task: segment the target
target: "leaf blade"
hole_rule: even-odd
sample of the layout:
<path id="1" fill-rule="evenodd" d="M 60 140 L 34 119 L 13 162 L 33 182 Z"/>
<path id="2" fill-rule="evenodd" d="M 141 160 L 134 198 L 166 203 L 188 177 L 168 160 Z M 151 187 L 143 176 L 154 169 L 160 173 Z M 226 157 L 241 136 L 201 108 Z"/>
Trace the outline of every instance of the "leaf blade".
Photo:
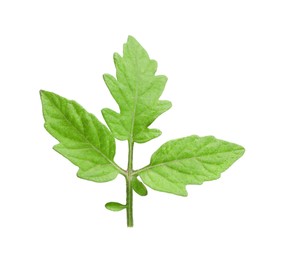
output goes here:
<path id="1" fill-rule="evenodd" d="M 147 188 L 145 186 L 141 181 L 136 178 L 138 177 L 133 177 L 132 182 L 131 182 L 133 190 L 139 195 L 142 196 L 147 196 L 148 194 Z"/>
<path id="2" fill-rule="evenodd" d="M 171 102 L 159 100 L 167 81 L 167 77 L 162 75 L 155 75 L 157 68 L 157 62 L 150 59 L 148 54 L 144 48 L 139 44 L 135 38 L 129 36 L 127 41 L 124 45 L 122 58 L 118 53 L 114 53 L 114 62 L 116 69 L 116 78 L 106 73 L 103 78 L 111 94 L 119 106 L 120 114 L 110 109 L 103 109 L 102 112 L 104 118 L 115 138 L 122 140 L 129 140 L 132 142 L 143 143 L 148 141 L 161 135 L 161 131 L 157 129 L 149 129 L 149 127 L 157 117 L 171 108 Z"/>
<path id="3" fill-rule="evenodd" d="M 111 211 L 120 211 L 126 208 L 126 205 L 120 204 L 122 203 L 114 202 L 109 202 L 105 204 L 105 208 Z"/>
<path id="4" fill-rule="evenodd" d="M 109 130 L 102 124 L 98 120 L 95 116 L 89 113 L 75 101 L 69 100 L 51 92 L 41 90 L 40 93 L 46 130 L 59 141 L 59 144 L 55 145 L 54 149 L 69 160 L 74 164 L 79 167 L 78 176 L 85 179 L 99 182 L 103 182 L 113 180 L 121 171 L 120 167 L 116 165 L 113 159 L 115 155 L 115 141 Z"/>
<path id="5" fill-rule="evenodd" d="M 171 193 L 182 196 L 187 196 L 186 185 L 193 184 L 201 184 L 205 181 L 208 181 L 218 179 L 223 172 L 242 156 L 245 150 L 242 146 L 217 139 L 211 136 L 202 137 L 194 136 L 184 137 L 186 138 L 175 139 L 164 144 L 152 155 L 150 165 L 138 171 L 138 173 L 145 184 L 155 190 Z"/>

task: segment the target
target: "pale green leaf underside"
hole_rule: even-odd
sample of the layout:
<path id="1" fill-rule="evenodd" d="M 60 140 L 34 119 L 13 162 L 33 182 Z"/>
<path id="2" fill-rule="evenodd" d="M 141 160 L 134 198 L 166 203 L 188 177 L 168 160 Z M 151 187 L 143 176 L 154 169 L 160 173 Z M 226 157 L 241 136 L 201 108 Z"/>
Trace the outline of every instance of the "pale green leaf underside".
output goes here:
<path id="1" fill-rule="evenodd" d="M 201 137 L 197 136 L 190 136 L 184 138 L 173 140 L 168 142 L 163 145 L 152 155 L 150 165 L 138 171 L 138 173 L 145 184 L 155 190 L 176 194 L 176 195 L 187 196 L 186 185 L 191 184 L 201 184 L 205 181 L 215 180 L 219 178 L 221 174 L 243 155 L 244 151 L 244 147 L 221 140 L 219 140 L 212 136 Z"/>
<path id="2" fill-rule="evenodd" d="M 157 117 L 166 111 L 171 107 L 171 102 L 159 100 L 167 81 L 167 77 L 161 75 L 155 76 L 157 68 L 157 62 L 150 59 L 146 51 L 133 37 L 129 36 L 126 44 L 124 45 L 122 58 L 118 53 L 114 53 L 114 61 L 116 69 L 116 78 L 108 74 L 103 75 L 105 82 L 109 90 L 119 107 L 120 113 L 114 111 L 106 108 L 102 110 L 103 117 L 116 138 L 120 140 L 130 140 L 131 142 L 144 143 L 160 135 L 161 131 L 157 129 L 152 129 L 148 128 Z"/>
<path id="3" fill-rule="evenodd" d="M 115 141 L 110 131 L 93 115 L 89 113 L 75 101 L 71 101 L 53 93 L 46 91 L 40 91 L 45 122 L 45 127 L 48 132 L 57 139 L 60 143 L 54 146 L 54 149 L 80 168 L 77 175 L 81 178 L 97 182 L 106 182 L 114 179 L 121 170 L 113 161 L 115 154 Z"/>

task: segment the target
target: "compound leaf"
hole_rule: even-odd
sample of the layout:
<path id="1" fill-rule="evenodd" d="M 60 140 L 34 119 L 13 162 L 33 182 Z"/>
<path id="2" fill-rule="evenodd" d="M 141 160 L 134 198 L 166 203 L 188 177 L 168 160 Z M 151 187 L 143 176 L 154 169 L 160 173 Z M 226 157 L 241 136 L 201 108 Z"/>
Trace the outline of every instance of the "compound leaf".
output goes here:
<path id="1" fill-rule="evenodd" d="M 150 165 L 142 169 L 137 172 L 140 176 L 143 182 L 150 187 L 155 190 L 176 194 L 176 195 L 187 196 L 186 185 L 191 184 L 201 184 L 205 181 L 215 180 L 219 178 L 221 174 L 243 155 L 244 149 L 242 146 L 221 140 L 219 140 L 212 136 L 200 137 L 196 135 L 170 141 L 164 144 L 152 155 Z"/>
<path id="2" fill-rule="evenodd" d="M 112 180 L 122 171 L 119 166 L 117 166 L 113 160 L 115 155 L 115 140 L 111 133 L 94 115 L 89 113 L 75 101 L 71 101 L 51 92 L 45 91 L 40 91 L 45 122 L 45 127 L 48 132 L 57 139 L 60 143 L 54 146 L 54 149 L 80 168 L 77 175 L 81 178 L 97 182 L 104 182 Z"/>
<path id="3" fill-rule="evenodd" d="M 102 113 L 105 120 L 115 137 L 120 140 L 128 140 L 132 142 L 143 143 L 157 137 L 161 134 L 161 130 L 148 128 L 157 117 L 166 111 L 171 107 L 171 102 L 159 100 L 167 81 L 167 77 L 160 75 L 155 76 L 157 68 L 157 62 L 150 59 L 146 51 L 133 37 L 129 36 L 126 44 L 124 45 L 122 58 L 118 53 L 114 53 L 114 61 L 116 69 L 116 78 L 108 74 L 104 74 L 104 80 L 109 90 L 119 107 L 120 113 L 107 108 L 103 109 Z"/>

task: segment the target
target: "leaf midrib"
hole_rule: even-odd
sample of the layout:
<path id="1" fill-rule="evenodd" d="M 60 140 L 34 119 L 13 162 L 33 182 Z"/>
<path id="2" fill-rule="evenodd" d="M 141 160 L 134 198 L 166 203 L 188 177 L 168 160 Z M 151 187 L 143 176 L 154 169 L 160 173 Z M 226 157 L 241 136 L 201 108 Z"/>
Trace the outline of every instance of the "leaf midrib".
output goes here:
<path id="1" fill-rule="evenodd" d="M 136 84 L 135 89 L 134 106 L 133 112 L 132 115 L 132 122 L 131 127 L 130 140 L 128 140 L 132 143 L 133 143 L 134 135 L 135 116 L 136 114 L 138 99 L 138 64 L 137 55 L 135 55 L 136 66 L 136 70 L 135 77 L 136 78 L 135 83 Z"/>
<path id="2" fill-rule="evenodd" d="M 172 160 L 168 161 L 153 165 L 149 165 L 143 168 L 136 171 L 134 171 L 134 175 L 137 175 L 144 172 L 149 170 L 160 166 L 164 166 L 169 163 L 172 163 L 187 160 L 193 159 L 197 159 L 212 155 L 215 153 L 211 153 L 213 154 L 209 154 L 201 156 L 195 156 L 187 158 L 179 159 Z M 243 148 L 239 148 L 241 149 L 237 149 L 229 151 L 216 153 L 214 154 L 220 154 L 232 152 L 237 151 L 243 150 Z"/>

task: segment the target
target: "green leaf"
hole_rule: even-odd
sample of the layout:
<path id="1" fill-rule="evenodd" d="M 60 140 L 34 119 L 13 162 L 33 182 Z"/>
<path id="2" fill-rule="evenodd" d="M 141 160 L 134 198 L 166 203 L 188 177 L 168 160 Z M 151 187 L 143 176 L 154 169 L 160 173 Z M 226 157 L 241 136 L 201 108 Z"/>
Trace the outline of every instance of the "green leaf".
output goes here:
<path id="1" fill-rule="evenodd" d="M 139 180 L 138 181 L 137 177 L 133 177 L 132 182 L 131 182 L 133 190 L 139 195 L 142 196 L 146 196 L 148 193 L 147 189 L 143 183 Z"/>
<path id="2" fill-rule="evenodd" d="M 113 211 L 120 211 L 126 208 L 126 205 L 121 204 L 117 202 L 109 202 L 105 204 L 106 209 Z"/>
<path id="3" fill-rule="evenodd" d="M 176 194 L 176 195 L 187 196 L 186 185 L 191 184 L 201 184 L 205 181 L 215 180 L 219 178 L 221 174 L 243 155 L 245 150 L 242 146 L 221 140 L 219 140 L 212 136 L 201 137 L 197 136 L 191 136 L 174 140 L 168 142 L 163 145 L 152 155 L 150 165 L 136 172 L 140 175 L 143 182 L 150 187 L 155 190 Z"/>
<path id="4" fill-rule="evenodd" d="M 57 139 L 60 143 L 54 146 L 54 149 L 80 168 L 77 175 L 81 178 L 97 182 L 104 182 L 112 180 L 116 177 L 118 173 L 123 173 L 119 166 L 117 166 L 113 160 L 115 155 L 115 141 L 110 131 L 93 115 L 89 113 L 77 103 L 50 92 L 46 91 L 40 91 L 45 122 L 45 127 L 48 132 Z"/>
<path id="5" fill-rule="evenodd" d="M 166 111 L 171 107 L 171 102 L 159 100 L 167 81 L 167 77 L 160 75 L 154 76 L 157 69 L 157 62 L 150 59 L 146 51 L 133 37 L 129 36 L 126 44 L 124 45 L 122 58 L 118 53 L 114 53 L 114 61 L 116 69 L 116 78 L 108 74 L 104 74 L 104 80 L 109 90 L 119 107 L 120 113 L 107 108 L 103 109 L 102 113 L 105 120 L 115 137 L 120 140 L 128 140 L 132 142 L 143 143 L 161 135 L 161 131 L 157 129 L 152 129 L 148 128 L 157 117 Z"/>

